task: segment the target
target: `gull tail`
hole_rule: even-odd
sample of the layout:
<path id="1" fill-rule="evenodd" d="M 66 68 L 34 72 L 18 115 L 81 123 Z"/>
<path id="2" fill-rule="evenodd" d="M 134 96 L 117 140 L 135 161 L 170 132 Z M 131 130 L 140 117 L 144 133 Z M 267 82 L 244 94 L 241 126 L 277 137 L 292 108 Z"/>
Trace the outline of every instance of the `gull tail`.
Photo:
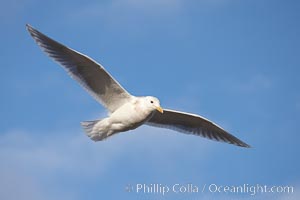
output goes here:
<path id="1" fill-rule="evenodd" d="M 108 135 L 106 131 L 101 130 L 101 125 L 101 121 L 104 121 L 102 120 L 95 120 L 91 121 L 87 121 L 81 122 L 81 126 L 82 126 L 87 136 L 91 138 L 94 141 L 99 141 L 103 140 L 108 137 Z M 97 126 L 96 128 L 96 126 L 99 122 L 100 124 L 98 125 L 100 125 L 99 127 Z"/>

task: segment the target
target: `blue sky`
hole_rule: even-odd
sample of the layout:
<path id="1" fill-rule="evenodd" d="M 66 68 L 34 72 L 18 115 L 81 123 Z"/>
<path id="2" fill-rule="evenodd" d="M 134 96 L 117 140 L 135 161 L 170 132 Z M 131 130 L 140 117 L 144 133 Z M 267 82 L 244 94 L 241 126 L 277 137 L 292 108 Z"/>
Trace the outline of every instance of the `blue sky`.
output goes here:
<path id="1" fill-rule="evenodd" d="M 2 0 L 0 4 L 0 23 L 2 28 L 0 34 L 1 81 L 0 150 L 0 199 L 29 199 L 33 200 L 66 199 L 265 199 L 300 199 L 299 147 L 300 97 L 299 60 L 300 44 L 299 35 L 300 3 L 296 1 L 240 0 L 157 0 L 71 1 L 49 2 L 33 0 L 14 1 Z M 166 130 L 143 126 L 136 130 L 120 134 L 104 142 L 94 143 L 82 132 L 79 122 L 104 117 L 107 112 L 55 63 L 42 53 L 25 29 L 26 22 L 51 37 L 97 60 L 133 95 L 153 95 L 160 99 L 162 107 L 177 109 L 202 115 L 216 122 L 233 134 L 253 146 L 250 150 Z M 279 193 L 250 195 L 246 194 L 218 194 L 207 191 L 191 194 L 144 194 L 125 191 L 125 185 L 158 183 L 167 185 L 191 183 L 200 186 L 212 184 L 227 185 L 258 184 L 272 186 L 294 186 L 294 194 Z"/>

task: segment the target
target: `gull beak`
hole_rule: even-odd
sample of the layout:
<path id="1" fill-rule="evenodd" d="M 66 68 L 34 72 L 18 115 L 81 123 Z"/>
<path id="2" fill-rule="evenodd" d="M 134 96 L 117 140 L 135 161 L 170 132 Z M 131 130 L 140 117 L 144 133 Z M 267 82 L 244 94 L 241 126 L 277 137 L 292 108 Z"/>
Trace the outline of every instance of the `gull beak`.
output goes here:
<path id="1" fill-rule="evenodd" d="M 163 113 L 163 110 L 160 106 L 156 108 L 158 112 L 159 111 L 161 113 Z"/>

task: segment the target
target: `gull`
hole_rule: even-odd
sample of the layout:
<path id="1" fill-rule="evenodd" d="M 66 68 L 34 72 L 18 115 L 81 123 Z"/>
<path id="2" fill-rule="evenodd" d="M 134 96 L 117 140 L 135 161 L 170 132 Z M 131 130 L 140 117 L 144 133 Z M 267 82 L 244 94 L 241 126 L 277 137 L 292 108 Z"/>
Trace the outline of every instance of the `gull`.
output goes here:
<path id="1" fill-rule="evenodd" d="M 91 58 L 79 52 L 57 42 L 27 24 L 26 27 L 32 37 L 35 41 L 47 55 L 53 59 L 62 66 L 73 79 L 74 79 L 93 97 L 108 110 L 108 116 L 102 119 L 80 122 L 85 132 L 92 140 L 97 141 L 104 140 L 118 133 L 135 129 L 144 124 L 157 127 L 169 129 L 188 134 L 191 134 L 217 141 L 224 142 L 242 147 L 250 147 L 249 145 L 232 135 L 216 124 L 201 116 L 194 114 L 168 109 L 162 109 L 160 102 L 156 97 L 148 96 L 137 97 L 130 94 L 107 72 L 103 66 L 95 61 Z"/>

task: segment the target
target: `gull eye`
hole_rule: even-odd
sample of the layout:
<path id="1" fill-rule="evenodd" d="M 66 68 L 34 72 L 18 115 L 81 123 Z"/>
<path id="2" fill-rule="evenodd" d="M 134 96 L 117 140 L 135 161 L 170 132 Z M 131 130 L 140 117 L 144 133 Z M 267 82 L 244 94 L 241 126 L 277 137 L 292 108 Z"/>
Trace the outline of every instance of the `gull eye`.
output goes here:
<path id="1" fill-rule="evenodd" d="M 150 103 L 153 104 L 154 103 L 151 99 Z"/>

